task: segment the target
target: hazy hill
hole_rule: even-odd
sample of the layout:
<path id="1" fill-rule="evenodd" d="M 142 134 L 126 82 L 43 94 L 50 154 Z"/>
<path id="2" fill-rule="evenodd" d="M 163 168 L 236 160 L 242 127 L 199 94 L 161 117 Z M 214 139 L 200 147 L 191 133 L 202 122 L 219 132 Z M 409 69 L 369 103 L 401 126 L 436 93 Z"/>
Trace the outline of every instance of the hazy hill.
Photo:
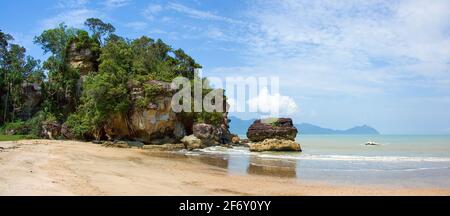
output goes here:
<path id="1" fill-rule="evenodd" d="M 295 124 L 295 126 L 300 132 L 300 134 L 346 134 L 350 135 L 363 134 L 380 134 L 377 130 L 371 127 L 366 125 L 353 127 L 349 129 L 345 130 L 338 130 L 326 128 L 307 123 L 303 123 L 299 124 Z M 231 132 L 237 134 L 241 135 L 245 135 L 249 126 L 254 122 L 254 119 L 250 120 L 246 120 L 240 119 L 236 117 L 230 116 L 231 124 L 230 122 Z"/>

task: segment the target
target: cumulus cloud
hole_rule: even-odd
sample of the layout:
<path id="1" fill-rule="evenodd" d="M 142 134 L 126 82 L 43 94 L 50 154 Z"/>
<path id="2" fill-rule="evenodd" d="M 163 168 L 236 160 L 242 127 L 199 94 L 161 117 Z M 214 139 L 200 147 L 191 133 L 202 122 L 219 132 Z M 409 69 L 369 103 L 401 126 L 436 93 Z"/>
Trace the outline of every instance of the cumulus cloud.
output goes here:
<path id="1" fill-rule="evenodd" d="M 260 90 L 260 91 L 257 97 L 248 100 L 249 110 L 255 110 L 260 113 L 264 115 L 272 116 L 276 116 L 281 114 L 284 115 L 291 115 L 298 111 L 298 107 L 294 100 L 290 97 L 281 95 L 278 93 L 270 94 L 268 88 L 264 88 Z"/>

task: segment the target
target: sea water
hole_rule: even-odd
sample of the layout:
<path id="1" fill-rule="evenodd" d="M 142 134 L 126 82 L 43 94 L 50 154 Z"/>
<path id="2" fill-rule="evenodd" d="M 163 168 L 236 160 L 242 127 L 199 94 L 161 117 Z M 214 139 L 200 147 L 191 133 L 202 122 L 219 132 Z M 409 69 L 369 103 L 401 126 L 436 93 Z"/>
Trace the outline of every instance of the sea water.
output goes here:
<path id="1" fill-rule="evenodd" d="M 230 174 L 245 175 L 265 175 L 295 178 L 306 181 L 321 181 L 325 183 L 344 184 L 366 184 L 401 187 L 450 187 L 450 136 L 400 135 L 299 135 L 297 140 L 302 146 L 302 152 L 265 152 L 259 153 L 251 152 L 245 147 L 226 148 L 222 147 L 212 147 L 193 152 L 185 153 L 192 156 L 201 156 L 203 162 L 227 169 Z M 370 141 L 380 145 L 364 145 Z"/>

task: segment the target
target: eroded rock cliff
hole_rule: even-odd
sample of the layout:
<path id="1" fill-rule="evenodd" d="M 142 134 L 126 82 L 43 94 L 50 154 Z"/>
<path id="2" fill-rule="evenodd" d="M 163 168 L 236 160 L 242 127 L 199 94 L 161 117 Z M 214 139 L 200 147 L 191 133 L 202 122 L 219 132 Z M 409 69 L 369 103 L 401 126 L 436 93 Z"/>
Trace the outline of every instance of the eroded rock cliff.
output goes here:
<path id="1" fill-rule="evenodd" d="M 121 114 L 112 115 L 105 127 L 104 126 L 104 132 L 108 139 L 125 139 L 123 138 L 138 140 L 145 143 L 152 144 L 174 143 L 177 142 L 186 135 L 185 127 L 182 122 L 172 110 L 171 107 L 171 100 L 172 96 L 175 91 L 170 84 L 165 82 L 152 80 L 145 83 L 131 84 L 129 87 L 131 91 L 132 99 L 132 106 L 131 110 L 127 115 Z M 150 99 L 147 99 L 145 93 L 145 86 L 151 86 L 154 88 L 158 89 L 158 94 Z"/>

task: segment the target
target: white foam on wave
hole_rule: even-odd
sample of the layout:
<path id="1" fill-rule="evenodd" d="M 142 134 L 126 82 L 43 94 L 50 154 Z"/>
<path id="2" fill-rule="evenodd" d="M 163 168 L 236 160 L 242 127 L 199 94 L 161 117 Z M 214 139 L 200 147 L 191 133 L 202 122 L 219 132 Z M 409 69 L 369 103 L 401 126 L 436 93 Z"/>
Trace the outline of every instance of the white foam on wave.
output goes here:
<path id="1" fill-rule="evenodd" d="M 444 157 L 417 157 L 395 156 L 368 156 L 346 155 L 308 155 L 304 154 L 296 156 L 284 155 L 279 155 L 261 154 L 260 157 L 277 158 L 291 159 L 310 160 L 319 160 L 342 161 L 366 161 L 389 162 L 450 162 L 450 158 Z"/>
<path id="2" fill-rule="evenodd" d="M 446 166 L 444 167 L 428 167 L 408 168 L 398 168 L 390 169 L 392 168 L 386 169 L 367 168 L 351 169 L 338 169 L 338 171 L 349 172 L 359 172 L 363 171 L 380 172 L 384 172 L 388 171 L 393 172 L 412 172 L 416 171 L 433 170 L 437 170 L 450 169 L 450 167 Z M 321 171 L 337 171 L 337 169 L 331 169 L 321 168 Z"/>
<path id="3" fill-rule="evenodd" d="M 261 153 L 251 152 L 245 147 L 237 147 L 229 148 L 217 146 L 215 147 L 211 147 L 199 150 L 198 153 L 214 154 L 241 155 L 249 155 L 263 158 L 272 159 L 278 159 L 301 160 L 311 160 L 334 161 L 362 161 L 385 162 L 450 162 L 450 157 L 428 157 L 406 156 L 370 156 L 348 155 L 314 155 L 302 153 L 289 153 L 285 154 L 275 153 Z"/>

